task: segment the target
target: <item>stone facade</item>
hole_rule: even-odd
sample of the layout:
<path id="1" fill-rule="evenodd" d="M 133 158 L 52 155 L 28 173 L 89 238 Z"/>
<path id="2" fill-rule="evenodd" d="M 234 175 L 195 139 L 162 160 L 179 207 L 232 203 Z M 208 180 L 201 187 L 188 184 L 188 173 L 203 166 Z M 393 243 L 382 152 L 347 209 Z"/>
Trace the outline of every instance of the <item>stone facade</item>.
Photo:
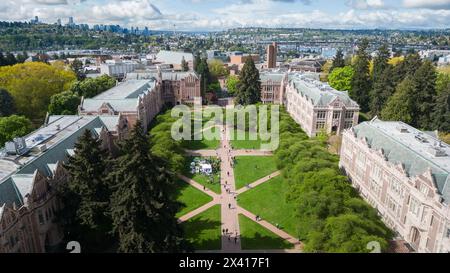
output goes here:
<path id="1" fill-rule="evenodd" d="M 354 186 L 363 198 L 376 208 L 386 224 L 391 228 L 417 252 L 450 253 L 450 211 L 449 207 L 450 195 L 450 147 L 437 139 L 401 122 L 385 122 L 375 119 L 370 122 L 366 122 L 344 132 L 341 150 L 340 166 L 348 176 Z"/>
<path id="2" fill-rule="evenodd" d="M 261 99 L 263 103 L 274 103 L 284 105 L 294 120 L 301 125 L 305 132 L 311 137 L 315 136 L 322 131 L 329 134 L 341 134 L 346 129 L 350 128 L 358 123 L 359 115 L 359 105 L 348 96 L 347 92 L 338 91 L 323 83 L 318 80 L 319 74 L 315 73 L 298 73 L 275 71 L 268 71 L 260 73 L 261 83 Z"/>
<path id="3" fill-rule="evenodd" d="M 127 122 L 122 116 L 87 117 L 73 116 L 51 116 L 42 128 L 34 132 L 26 137 L 27 150 L 22 154 L 11 155 L 0 150 L 0 253 L 33 253 L 52 252 L 60 243 L 62 239 L 62 232 L 55 222 L 55 214 L 61 206 L 55 192 L 56 184 L 67 182 L 67 172 L 62 165 L 73 152 L 74 144 L 85 130 L 91 130 L 94 135 L 102 140 L 103 149 L 112 149 L 114 141 L 126 134 Z"/>
<path id="4" fill-rule="evenodd" d="M 148 71 L 144 70 L 145 71 L 137 71 L 133 73 L 129 73 L 127 76 L 127 81 L 131 80 L 156 79 L 161 86 L 161 90 L 164 103 L 168 103 L 173 105 L 182 104 L 192 104 L 199 98 L 201 98 L 200 77 L 196 72 L 178 72 L 170 71 L 152 70 Z"/>

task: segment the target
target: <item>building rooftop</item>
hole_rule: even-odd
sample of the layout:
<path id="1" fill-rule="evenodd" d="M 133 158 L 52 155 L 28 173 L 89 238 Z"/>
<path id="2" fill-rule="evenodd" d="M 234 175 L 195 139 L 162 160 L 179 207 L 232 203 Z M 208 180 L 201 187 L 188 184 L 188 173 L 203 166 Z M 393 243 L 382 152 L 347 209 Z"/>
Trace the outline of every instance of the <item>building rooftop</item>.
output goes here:
<path id="1" fill-rule="evenodd" d="M 311 100 L 314 106 L 323 107 L 328 107 L 330 103 L 338 99 L 347 107 L 359 107 L 359 105 L 349 97 L 348 92 L 344 91 L 338 91 L 331 87 L 327 84 L 314 79 L 313 77 L 307 74 L 295 74 L 289 77 L 290 82 L 298 92 L 300 94 L 306 97 Z"/>
<path id="2" fill-rule="evenodd" d="M 151 79 L 143 80 L 139 80 L 133 79 L 122 83 L 100 94 L 93 98 L 89 99 L 84 99 L 80 106 L 82 111 L 97 111 L 104 104 L 108 104 L 114 111 L 123 112 L 130 112 L 137 111 L 138 101 L 139 97 L 147 92 L 152 92 L 156 86 L 156 82 L 153 78 Z"/>
<path id="3" fill-rule="evenodd" d="M 62 162 L 66 160 L 68 156 L 73 154 L 74 145 L 85 130 L 91 130 L 96 137 L 102 128 L 115 130 L 114 121 L 118 122 L 117 117 L 101 116 L 52 116 L 48 118 L 48 123 L 39 129 L 24 137 L 26 148 L 22 154 L 8 154 L 5 149 L 0 149 L 0 205 L 16 203 L 18 205 L 23 205 L 23 199 L 31 190 L 34 175 L 37 170 L 44 175 L 51 176 L 54 172 L 58 162 Z"/>
<path id="4" fill-rule="evenodd" d="M 120 84 L 98 95 L 91 99 L 97 99 L 101 100 L 110 99 L 124 99 L 137 98 L 143 93 L 154 88 L 156 83 L 155 80 L 129 80 Z"/>
<path id="5" fill-rule="evenodd" d="M 447 204 L 450 200 L 450 146 L 444 143 L 431 135 L 414 128 L 402 122 L 391 122 L 375 119 L 369 122 L 365 122 L 354 127 L 353 130 L 358 138 L 365 138 L 372 149 L 382 150 L 387 160 L 395 164 L 402 164 L 404 167 L 408 176 L 413 177 L 424 174 L 430 169 L 434 178 L 436 186 Z"/>
<path id="6" fill-rule="evenodd" d="M 161 50 L 156 56 L 156 61 L 159 62 L 170 64 L 181 64 L 183 57 L 186 62 L 192 62 L 194 61 L 194 57 L 192 53 L 181 52 L 173 51 L 169 51 Z"/>
<path id="7" fill-rule="evenodd" d="M 171 81 L 175 81 L 183 79 L 189 76 L 192 76 L 198 78 L 198 76 L 196 72 L 190 71 L 186 72 L 174 71 L 163 71 L 161 72 L 162 80 L 165 81 L 169 80 Z M 156 70 L 147 70 L 145 71 L 139 72 L 135 72 L 127 73 L 126 77 L 127 81 L 134 80 L 147 80 L 152 79 L 156 80 L 158 77 L 158 71 Z"/>

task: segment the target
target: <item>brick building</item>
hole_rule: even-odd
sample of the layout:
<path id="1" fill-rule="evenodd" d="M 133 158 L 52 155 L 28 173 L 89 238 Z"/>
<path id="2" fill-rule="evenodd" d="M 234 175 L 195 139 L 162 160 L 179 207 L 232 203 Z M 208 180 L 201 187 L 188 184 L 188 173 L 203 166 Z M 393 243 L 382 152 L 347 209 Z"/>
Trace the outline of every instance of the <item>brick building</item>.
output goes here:
<path id="1" fill-rule="evenodd" d="M 437 137 L 420 131 L 402 122 L 385 122 L 376 118 L 371 121 L 360 124 L 344 132 L 341 150 L 340 166 L 348 176 L 354 186 L 363 198 L 376 208 L 386 224 L 395 231 L 400 238 L 408 243 L 411 248 L 418 252 L 446 253 L 450 252 L 450 146 L 441 142 Z"/>

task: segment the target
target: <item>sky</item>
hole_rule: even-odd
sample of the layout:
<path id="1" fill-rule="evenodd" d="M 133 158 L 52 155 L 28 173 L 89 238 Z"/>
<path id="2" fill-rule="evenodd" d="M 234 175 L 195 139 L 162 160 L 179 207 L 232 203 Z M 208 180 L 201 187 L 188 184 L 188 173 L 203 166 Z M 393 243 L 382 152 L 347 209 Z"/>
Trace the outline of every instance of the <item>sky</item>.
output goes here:
<path id="1" fill-rule="evenodd" d="M 294 27 L 342 29 L 381 28 L 395 29 L 415 28 L 450 28 L 450 0 L 0 0 L 0 21 L 27 21 L 38 15 L 41 22 L 54 23 L 58 18 L 62 19 L 63 24 L 67 23 L 69 15 L 74 18 L 75 23 L 98 24 L 118 24 L 125 27 L 137 26 L 142 27 L 147 26 L 152 30 L 205 31 L 216 31 L 239 27 Z"/>

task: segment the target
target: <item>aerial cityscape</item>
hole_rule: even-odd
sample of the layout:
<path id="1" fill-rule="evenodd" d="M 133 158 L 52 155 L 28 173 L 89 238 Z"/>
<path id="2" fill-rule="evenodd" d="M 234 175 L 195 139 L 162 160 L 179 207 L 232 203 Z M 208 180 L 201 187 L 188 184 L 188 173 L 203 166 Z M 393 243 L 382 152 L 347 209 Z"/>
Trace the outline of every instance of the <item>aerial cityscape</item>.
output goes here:
<path id="1" fill-rule="evenodd" d="M 450 253 L 450 1 L 444 0 L 291 0 L 235 0 L 231 1 L 175 0 L 8 0 L 0 2 L 0 253 L 140 253 L 253 254 L 256 258 L 272 253 L 390 253 Z M 189 261 L 181 260 L 179 268 L 189 267 Z M 257 261 L 259 267 L 270 267 L 268 262 Z M 240 267 L 257 267 L 248 263 Z M 191 267 L 202 267 L 193 261 Z"/>

